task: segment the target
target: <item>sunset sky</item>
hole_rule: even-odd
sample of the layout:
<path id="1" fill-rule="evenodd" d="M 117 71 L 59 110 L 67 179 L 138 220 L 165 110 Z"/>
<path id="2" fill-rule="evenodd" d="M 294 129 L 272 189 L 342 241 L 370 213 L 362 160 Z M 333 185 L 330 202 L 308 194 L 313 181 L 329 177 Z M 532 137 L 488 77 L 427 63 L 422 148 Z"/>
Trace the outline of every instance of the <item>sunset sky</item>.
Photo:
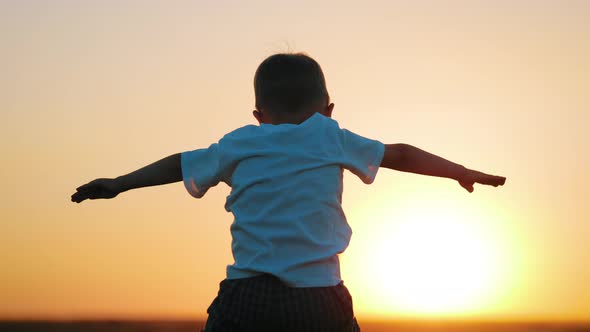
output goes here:
<path id="1" fill-rule="evenodd" d="M 487 319 L 590 320 L 590 52 L 590 1 L 138 1 L 64 1 L 0 0 L 0 122 L 2 162 L 0 176 L 0 318 L 159 318 L 204 317 L 232 260 L 229 229 L 233 217 L 222 208 L 230 189 L 221 183 L 201 200 L 193 199 L 180 183 L 123 193 L 115 199 L 71 203 L 70 196 L 78 186 L 96 178 L 120 176 L 171 154 L 208 146 L 233 129 L 256 122 L 251 113 L 254 107 L 253 76 L 259 63 L 273 53 L 291 51 L 306 52 L 322 65 L 339 126 L 386 143 L 408 143 L 475 169 L 508 177 L 504 188 L 477 186 L 471 195 L 453 181 L 380 169 L 374 184 L 367 186 L 348 172 L 345 177 L 344 208 L 354 233 L 349 248 L 341 257 L 343 280 L 353 296 L 355 314 L 360 318 L 437 317 Z"/>

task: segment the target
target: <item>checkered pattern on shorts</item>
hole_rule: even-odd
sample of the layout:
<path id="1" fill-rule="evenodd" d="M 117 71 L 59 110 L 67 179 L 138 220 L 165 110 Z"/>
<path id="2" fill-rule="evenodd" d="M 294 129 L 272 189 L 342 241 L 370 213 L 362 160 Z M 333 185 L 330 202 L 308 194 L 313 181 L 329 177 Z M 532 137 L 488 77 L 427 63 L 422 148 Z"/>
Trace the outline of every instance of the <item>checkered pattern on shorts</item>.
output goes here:
<path id="1" fill-rule="evenodd" d="M 361 332 L 354 316 L 351 295 L 343 283 L 330 287 L 315 287 L 297 288 L 289 287 L 276 277 L 269 274 L 263 274 L 252 278 L 234 279 L 226 279 L 221 282 L 218 294 L 207 311 L 209 315 L 203 332 L 255 331 L 259 332 L 266 331 L 287 332 L 291 331 L 320 332 Z"/>

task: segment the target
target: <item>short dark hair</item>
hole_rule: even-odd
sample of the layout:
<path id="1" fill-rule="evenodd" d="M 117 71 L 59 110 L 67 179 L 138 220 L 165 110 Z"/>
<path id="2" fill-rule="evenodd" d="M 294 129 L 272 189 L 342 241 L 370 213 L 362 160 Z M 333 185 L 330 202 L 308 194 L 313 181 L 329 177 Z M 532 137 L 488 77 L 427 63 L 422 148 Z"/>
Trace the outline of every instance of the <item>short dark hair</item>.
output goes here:
<path id="1" fill-rule="evenodd" d="M 299 113 L 309 107 L 321 103 L 328 103 L 329 99 L 324 76 L 321 67 L 314 59 L 303 53 L 279 53 L 268 57 L 259 65 L 254 77 L 255 102 L 257 110 L 264 109 L 273 113 Z"/>

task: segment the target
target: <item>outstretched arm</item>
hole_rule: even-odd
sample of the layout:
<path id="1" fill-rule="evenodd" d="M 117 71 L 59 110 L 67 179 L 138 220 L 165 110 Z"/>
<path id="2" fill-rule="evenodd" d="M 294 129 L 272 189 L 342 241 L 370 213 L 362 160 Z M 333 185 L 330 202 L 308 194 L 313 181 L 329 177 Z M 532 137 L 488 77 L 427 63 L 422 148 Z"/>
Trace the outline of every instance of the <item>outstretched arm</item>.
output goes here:
<path id="1" fill-rule="evenodd" d="M 104 178 L 99 178 L 77 188 L 75 193 L 70 197 L 73 202 L 79 203 L 87 199 L 112 198 L 116 197 L 119 193 L 138 188 L 166 184 L 181 181 L 182 177 L 180 153 L 169 156 L 126 175 L 121 176 L 114 179 Z"/>
<path id="2" fill-rule="evenodd" d="M 468 169 L 461 165 L 452 162 L 440 157 L 407 144 L 389 144 L 385 146 L 384 157 L 380 166 L 396 170 L 432 176 L 450 178 L 458 181 L 460 185 L 470 192 L 473 192 L 473 184 L 477 183 L 494 186 L 503 185 L 506 179 L 505 177 L 495 176 Z"/>

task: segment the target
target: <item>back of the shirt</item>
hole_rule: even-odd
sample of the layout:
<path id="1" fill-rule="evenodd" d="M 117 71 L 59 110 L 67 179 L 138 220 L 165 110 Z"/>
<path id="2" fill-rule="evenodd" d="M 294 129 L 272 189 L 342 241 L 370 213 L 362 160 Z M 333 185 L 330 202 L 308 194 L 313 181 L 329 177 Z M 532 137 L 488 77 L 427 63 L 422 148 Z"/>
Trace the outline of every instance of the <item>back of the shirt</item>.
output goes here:
<path id="1" fill-rule="evenodd" d="M 362 137 L 339 127 L 337 122 L 318 113 L 298 125 L 293 124 L 246 126 L 229 133 L 218 142 L 205 149 L 183 152 L 181 156 L 182 171 L 185 186 L 191 195 L 197 198 L 202 197 L 208 189 L 221 181 L 230 185 L 232 189 L 225 206 L 236 217 L 231 227 L 232 247 L 235 263 L 227 267 L 227 278 L 232 279 L 254 276 L 264 272 L 275 275 L 293 287 L 308 287 L 333 286 L 341 281 L 338 254 L 345 250 L 350 240 L 351 231 L 341 207 L 343 168 L 349 169 L 368 184 L 373 181 L 383 156 L 384 144 Z"/>

